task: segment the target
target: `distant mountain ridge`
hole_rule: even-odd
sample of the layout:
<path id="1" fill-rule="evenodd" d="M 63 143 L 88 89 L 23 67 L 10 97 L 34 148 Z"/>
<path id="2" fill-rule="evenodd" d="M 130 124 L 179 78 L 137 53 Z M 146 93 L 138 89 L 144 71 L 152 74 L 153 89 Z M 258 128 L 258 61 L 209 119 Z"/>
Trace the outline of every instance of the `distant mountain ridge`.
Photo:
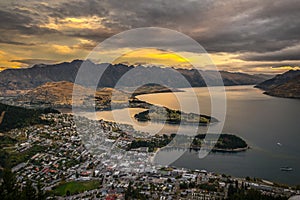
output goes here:
<path id="1" fill-rule="evenodd" d="M 0 91 L 3 95 L 8 91 L 12 92 L 13 91 L 33 89 L 48 82 L 55 82 L 66 81 L 74 83 L 79 69 L 84 61 L 88 69 L 85 77 L 80 81 L 83 85 L 91 80 L 97 80 L 100 73 L 104 73 L 103 74 L 98 84 L 98 87 L 114 87 L 122 76 L 123 82 L 126 86 L 134 86 L 138 83 L 145 81 L 146 82 L 161 80 L 166 83 L 175 88 L 185 87 L 186 86 L 179 81 L 181 77 L 180 72 L 189 82 L 192 87 L 199 87 L 206 86 L 204 79 L 199 74 L 198 70 L 192 69 L 176 69 L 179 73 L 175 73 L 173 68 L 147 67 L 140 66 L 136 67 L 119 64 L 114 65 L 110 64 L 104 72 L 106 64 L 95 64 L 89 61 L 75 60 L 73 61 L 50 65 L 42 64 L 35 65 L 31 68 L 17 69 L 8 69 L 0 72 Z M 256 84 L 266 80 L 266 77 L 259 75 L 252 75 L 241 73 L 236 73 L 221 71 L 221 75 L 223 79 L 224 85 L 247 85 Z M 217 73 L 216 71 L 202 71 L 210 85 L 221 85 L 221 82 L 216 79 Z M 132 73 L 130 77 L 123 77 L 123 75 L 133 69 L 135 69 Z"/>
<path id="2" fill-rule="evenodd" d="M 255 86 L 258 88 L 265 90 L 265 94 L 267 94 L 273 96 L 289 98 L 299 98 L 300 100 L 300 70 L 291 70 L 279 75 L 278 75 L 271 79 L 265 81 Z"/>

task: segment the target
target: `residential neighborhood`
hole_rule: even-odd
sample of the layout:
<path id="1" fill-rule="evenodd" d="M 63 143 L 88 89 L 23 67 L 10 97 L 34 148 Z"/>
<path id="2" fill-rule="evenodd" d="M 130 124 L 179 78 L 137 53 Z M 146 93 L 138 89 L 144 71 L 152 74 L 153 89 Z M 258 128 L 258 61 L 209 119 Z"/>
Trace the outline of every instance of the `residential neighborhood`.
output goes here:
<path id="1" fill-rule="evenodd" d="M 42 190 L 48 194 L 48 199 L 82 199 L 86 198 L 93 199 L 226 199 L 233 189 L 257 190 L 263 194 L 278 197 L 288 197 L 300 193 L 300 191 L 292 188 L 280 186 L 268 181 L 249 178 L 235 178 L 227 175 L 201 170 L 194 170 L 179 168 L 172 166 L 161 166 L 154 163 L 153 158 L 156 152 L 148 152 L 146 148 L 142 148 L 127 150 L 128 146 L 133 140 L 152 137 L 148 134 L 135 131 L 132 126 L 99 120 L 93 120 L 68 114 L 50 114 L 41 117 L 52 122 L 48 125 L 36 125 L 19 129 L 10 130 L 10 134 L 17 138 L 22 138 L 22 143 L 15 144 L 14 151 L 22 153 L 29 159 L 24 159 L 21 163 L 17 163 L 11 170 L 16 173 L 16 178 L 18 183 L 25 186 L 27 181 L 42 185 Z M 72 183 L 83 184 L 89 184 L 90 187 L 79 189 L 61 189 L 65 186 Z"/>

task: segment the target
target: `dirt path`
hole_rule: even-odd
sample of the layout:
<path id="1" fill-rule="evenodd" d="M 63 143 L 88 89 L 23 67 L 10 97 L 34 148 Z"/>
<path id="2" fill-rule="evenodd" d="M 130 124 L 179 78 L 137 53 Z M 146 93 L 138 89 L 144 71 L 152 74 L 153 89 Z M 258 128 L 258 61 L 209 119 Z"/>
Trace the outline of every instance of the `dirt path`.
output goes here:
<path id="1" fill-rule="evenodd" d="M 0 126 L 4 118 L 5 112 L 4 110 L 1 114 L 0 119 Z"/>

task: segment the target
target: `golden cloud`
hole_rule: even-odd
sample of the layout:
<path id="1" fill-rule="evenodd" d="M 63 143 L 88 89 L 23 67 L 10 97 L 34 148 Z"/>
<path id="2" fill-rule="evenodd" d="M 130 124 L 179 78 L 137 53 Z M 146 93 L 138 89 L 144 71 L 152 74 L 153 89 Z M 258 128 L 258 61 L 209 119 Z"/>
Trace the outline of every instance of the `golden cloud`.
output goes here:
<path id="1" fill-rule="evenodd" d="M 103 19 L 97 16 L 93 16 L 89 17 L 78 17 L 80 18 L 69 17 L 62 19 L 60 19 L 50 18 L 48 23 L 40 25 L 41 28 L 46 28 L 53 29 L 61 31 L 66 31 L 76 29 L 93 29 L 104 28 L 103 24 L 102 26 L 102 21 Z"/>
<path id="2" fill-rule="evenodd" d="M 152 48 L 144 48 L 146 49 L 141 49 L 132 51 L 114 60 L 113 64 L 122 63 L 130 64 L 131 65 L 145 64 L 171 66 L 177 67 L 176 66 L 186 67 L 190 67 L 190 62 L 186 58 L 182 57 L 178 54 L 171 52 L 161 50 Z"/>
<path id="3" fill-rule="evenodd" d="M 281 71 L 296 70 L 300 70 L 300 66 L 281 66 L 279 67 L 271 67 L 272 70 Z"/>

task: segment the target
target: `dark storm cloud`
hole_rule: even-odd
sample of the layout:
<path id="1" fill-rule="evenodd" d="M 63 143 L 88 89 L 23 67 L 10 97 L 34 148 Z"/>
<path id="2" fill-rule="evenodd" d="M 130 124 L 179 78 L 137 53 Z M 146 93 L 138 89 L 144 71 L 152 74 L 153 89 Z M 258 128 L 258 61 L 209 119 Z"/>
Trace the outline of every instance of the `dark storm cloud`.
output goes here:
<path id="1" fill-rule="evenodd" d="M 300 26 L 299 20 L 300 14 L 298 11 L 300 8 L 300 1 L 251 1 L 252 3 L 248 8 L 242 7 L 247 4 L 244 2 L 236 2 L 236 6 L 241 6 L 241 9 L 235 10 L 230 8 L 227 10 L 228 14 L 220 14 L 220 19 L 217 19 L 217 26 L 212 25 L 206 35 L 197 37 L 200 42 L 208 49 L 211 51 L 240 52 L 248 51 L 255 52 L 259 52 L 274 51 L 282 49 L 299 42 L 300 38 L 299 36 Z M 224 7 L 234 6 L 230 2 Z M 236 13 L 233 16 L 232 13 Z"/>
<path id="2" fill-rule="evenodd" d="M 275 62 L 261 63 L 245 64 L 244 67 L 249 68 L 253 68 L 260 67 L 264 68 L 265 67 L 280 68 L 281 67 L 288 66 L 292 68 L 296 68 L 300 66 L 300 61 L 291 61 L 287 62 L 283 61 L 279 62 L 273 61 Z"/>
<path id="3" fill-rule="evenodd" d="M 23 38 L 27 36 L 38 36 L 48 34 L 56 34 L 59 32 L 57 31 L 52 29 L 46 28 L 42 28 L 36 25 L 39 23 L 37 19 L 34 18 L 34 16 L 30 16 L 29 17 L 28 12 L 21 13 L 18 11 L 14 9 L 15 10 L 1 10 L 0 8 L 0 30 L 1 34 L 0 43 L 18 45 L 33 45 L 37 43 L 29 42 L 29 43 L 22 41 Z"/>
<path id="4" fill-rule="evenodd" d="M 105 41 L 104 43 L 101 43 L 101 48 L 110 49 L 131 47 L 132 48 L 153 48 L 161 50 L 170 51 L 194 52 L 197 53 L 205 53 L 205 50 L 201 48 L 197 42 L 184 35 L 179 32 L 168 29 L 162 28 L 153 28 L 140 28 L 133 30 L 129 32 L 125 32 L 121 34 L 113 36 L 112 40 Z"/>
<path id="5" fill-rule="evenodd" d="M 67 0 L 63 0 L 46 3 L 41 3 L 38 1 L 31 0 L 18 7 L 20 3 L 16 2 L 14 9 L 4 11 L 0 11 L 0 27 L 1 31 L 5 30 L 18 31 L 19 34 L 31 34 L 38 35 L 55 33 L 53 29 L 42 28 L 36 24 L 47 24 L 50 17 L 56 20 L 63 19 L 69 17 L 84 17 L 97 16 L 102 19 L 101 24 L 104 27 L 100 29 L 88 29 L 80 31 L 71 31 L 59 33 L 69 37 L 90 39 L 95 42 L 99 42 L 119 32 L 133 28 L 155 26 L 173 29 L 184 33 L 190 36 L 200 43 L 204 48 L 210 52 L 229 52 L 245 54 L 239 58 L 247 60 L 297 60 L 296 53 L 298 49 L 294 51 L 287 50 L 288 47 L 300 44 L 300 38 L 299 34 L 300 30 L 300 4 L 299 0 L 289 0 L 285 1 L 277 0 L 267 0 L 263 1 L 257 0 L 230 0 L 226 1 L 218 0 L 203 0 L 199 1 L 193 0 L 156 0 L 150 1 L 142 0 L 131 0 L 126 2 L 118 0 Z M 182 44 L 179 42 L 173 44 L 175 50 L 177 46 L 182 49 Z M 156 37 L 155 33 L 152 35 L 140 37 L 144 39 Z M 154 41 L 161 44 L 163 41 L 158 38 Z M 22 7 L 26 6 L 31 9 L 23 11 Z M 13 39 L 11 42 L 20 42 Z M 122 47 L 122 41 L 120 41 L 120 47 Z"/>
<path id="6" fill-rule="evenodd" d="M 80 0 L 70 0 L 68 1 L 61 1 L 61 3 L 51 4 L 52 3 L 46 4 L 40 4 L 36 5 L 39 9 L 43 10 L 48 13 L 48 16 L 57 18 L 74 17 L 83 17 L 95 15 L 102 17 L 110 15 L 109 14 L 109 4 L 106 0 L 102 1 L 90 0 L 86 1 Z"/>
<path id="7" fill-rule="evenodd" d="M 172 0 L 162 1 L 157 0 L 153 1 L 142 1 L 132 0 L 125 3 L 119 0 L 101 1 L 68 1 L 51 8 L 51 16 L 62 18 L 68 16 L 87 16 L 96 15 L 100 17 L 104 17 L 103 24 L 112 31 L 100 36 L 102 37 L 132 28 L 151 26 L 156 26 L 174 29 L 188 34 L 202 44 L 207 50 L 217 52 L 261 52 L 274 51 L 282 49 L 299 42 L 300 22 L 299 24 L 300 12 L 300 2 L 297 0 L 279 1 L 254 1 L 256 0 L 248 1 L 235 0 L 223 1 L 176 1 Z M 94 32 L 87 32 L 77 36 L 96 40 L 95 39 L 99 36 Z"/>
<path id="8" fill-rule="evenodd" d="M 262 53 L 247 53 L 241 56 L 240 58 L 244 60 L 251 61 L 274 61 L 293 60 L 299 60 L 300 56 L 300 45 L 297 46 L 289 47 L 278 51 Z"/>
<path id="9" fill-rule="evenodd" d="M 2 38 L 0 38 L 0 43 L 6 44 L 17 45 L 33 45 L 33 43 L 30 44 L 22 42 L 16 41 L 14 41 L 9 38 L 10 39 L 5 39 L 3 35 L 2 34 Z"/>
<path id="10" fill-rule="evenodd" d="M 87 29 L 83 32 L 79 32 L 77 31 L 66 33 L 64 34 L 70 37 L 82 38 L 94 41 L 97 44 L 110 37 L 114 35 L 115 33 L 108 30 L 102 29 Z"/>
<path id="11" fill-rule="evenodd" d="M 0 10 L 0 29 L 5 32 L 6 31 L 13 31 L 21 33 L 19 34 L 32 35 L 47 34 L 51 33 L 55 33 L 58 32 L 52 29 L 45 28 L 41 28 L 36 25 L 38 22 L 30 16 L 20 13 L 9 11 Z"/>
<path id="12" fill-rule="evenodd" d="M 32 22 L 33 21 L 32 18 L 29 17 L 18 13 L 16 13 L 9 11 L 0 10 L 0 27 L 1 29 L 14 30 L 21 30 L 25 29 L 26 31 L 26 25 Z"/>

